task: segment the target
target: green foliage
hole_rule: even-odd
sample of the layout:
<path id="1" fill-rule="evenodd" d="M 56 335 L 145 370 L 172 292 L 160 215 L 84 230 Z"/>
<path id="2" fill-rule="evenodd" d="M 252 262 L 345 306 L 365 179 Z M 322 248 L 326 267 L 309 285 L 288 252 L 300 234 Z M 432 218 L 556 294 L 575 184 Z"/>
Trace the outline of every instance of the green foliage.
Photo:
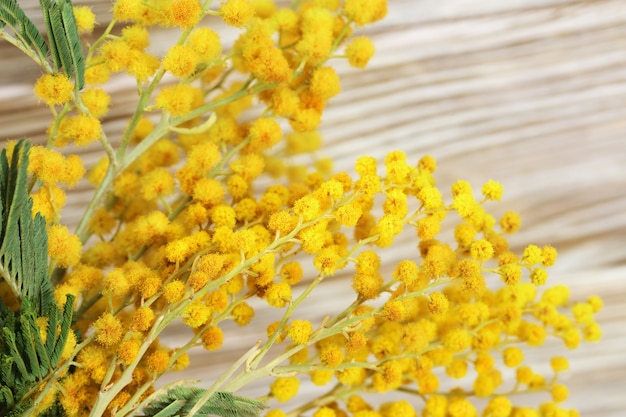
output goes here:
<path id="1" fill-rule="evenodd" d="M 61 69 L 70 77 L 74 77 L 76 81 L 76 87 L 80 90 L 84 84 L 84 77 L 85 67 L 84 56 L 79 36 L 77 24 L 74 17 L 72 5 L 70 0 L 62 0 L 58 2 L 55 0 L 40 0 L 40 3 L 46 25 L 50 45 L 51 53 L 56 69 Z"/>
<path id="2" fill-rule="evenodd" d="M 49 56 L 49 50 L 44 39 L 33 22 L 27 17 L 22 9 L 19 5 L 16 0 L 0 0 L 0 32 L 4 31 L 6 26 L 11 28 L 17 41 L 19 42 L 22 49 L 26 50 L 30 50 L 42 60 Z"/>
<path id="3" fill-rule="evenodd" d="M 55 369 L 71 329 L 74 296 L 68 296 L 62 312 L 54 299 L 52 285 L 48 277 L 47 239 L 44 219 L 40 215 L 32 216 L 32 201 L 28 195 L 28 182 L 27 173 L 29 142 L 20 140 L 15 147 L 10 162 L 5 149 L 0 155 L 0 274 L 12 290 L 19 304 L 16 311 L 11 310 L 0 298 L 0 415 L 13 415 L 33 400 L 26 396 Z M 48 324 L 44 338 L 36 321 L 38 317 L 47 317 Z"/>
<path id="4" fill-rule="evenodd" d="M 190 411 L 202 398 L 207 390 L 200 388 L 179 386 L 171 389 L 165 394 L 150 403 L 151 404 L 142 410 L 143 415 L 150 417 L 183 417 L 188 416 Z M 215 415 L 223 417 L 256 417 L 266 407 L 263 402 L 236 396 L 230 393 L 224 392 L 213 393 L 196 414 L 198 416 L 202 416 Z"/>
<path id="5" fill-rule="evenodd" d="M 32 201 L 28 195 L 28 179 L 27 168 L 30 143 L 21 139 L 15 147 L 10 163 L 5 149 L 0 155 L 0 274 L 12 290 L 18 301 L 28 297 L 33 303 L 38 316 L 47 312 L 50 304 L 54 304 L 53 287 L 48 277 L 47 240 L 44 218 L 38 214 L 33 219 L 32 212 Z"/>
<path id="6" fill-rule="evenodd" d="M 79 36 L 78 27 L 73 12 L 72 0 L 40 0 L 41 7 L 48 37 L 48 45 L 35 25 L 27 16 L 16 0 L 0 0 L 0 35 L 7 34 L 6 27 L 11 28 L 14 34 L 15 39 L 10 39 L 14 44 L 31 56 L 38 57 L 38 61 L 42 63 L 52 57 L 54 71 L 63 71 L 70 77 L 75 78 L 76 86 L 79 91 L 84 85 L 85 59 Z"/>
<path id="7" fill-rule="evenodd" d="M 69 334 L 72 317 L 73 296 L 68 296 L 63 312 L 54 304 L 50 304 L 49 311 L 45 315 L 48 319 L 45 342 L 42 338 L 40 328 L 36 321 L 37 317 L 34 306 L 30 303 L 29 299 L 25 299 L 17 312 L 12 311 L 0 304 L 0 326 L 2 330 L 2 345 L 0 349 L 0 362 L 2 367 L 0 371 L 0 415 L 5 415 L 18 405 L 23 406 L 33 399 L 24 397 L 29 391 L 35 387 L 51 372 L 55 369 Z"/>

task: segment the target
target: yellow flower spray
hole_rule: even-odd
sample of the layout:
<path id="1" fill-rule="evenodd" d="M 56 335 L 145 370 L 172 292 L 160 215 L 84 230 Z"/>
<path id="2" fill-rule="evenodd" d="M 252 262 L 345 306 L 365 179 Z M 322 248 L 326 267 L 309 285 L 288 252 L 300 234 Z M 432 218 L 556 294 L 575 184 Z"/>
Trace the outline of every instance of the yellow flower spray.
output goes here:
<path id="1" fill-rule="evenodd" d="M 382 163 L 366 155 L 355 160 L 355 174 L 330 171 L 327 159 L 311 165 L 293 164 L 291 156 L 316 152 L 320 145 L 319 124 L 328 101 L 342 90 L 332 62 L 344 58 L 355 68 L 364 68 L 374 53 L 372 41 L 352 34 L 386 16 L 386 0 L 302 0 L 282 9 L 269 0 L 226 0 L 219 5 L 199 0 L 116 0 L 112 9 L 113 17 L 100 38 L 86 45 L 82 87 L 70 80 L 78 73 L 55 68 L 33 52 L 44 73 L 35 83 L 34 94 L 52 110 L 47 144 L 30 150 L 28 169 L 32 211 L 45 217 L 49 259 L 48 273 L 59 308 L 73 299 L 72 334 L 56 365 L 12 406 L 3 399 L 2 410 L 20 415 L 65 416 L 202 415 L 221 398 L 236 403 L 236 415 L 255 415 L 267 404 L 267 416 L 364 417 L 514 417 L 578 415 L 562 406 L 569 393 L 559 377 L 570 366 L 563 356 L 551 358 L 551 375 L 544 375 L 524 359 L 524 351 L 556 337 L 570 350 L 601 337 L 595 317 L 603 302 L 594 295 L 584 302 L 570 301 L 567 286 L 542 289 L 558 253 L 553 247 L 528 245 L 521 254 L 511 252 L 506 237 L 520 228 L 520 216 L 511 210 L 498 219 L 488 212 L 488 205 L 501 199 L 503 186 L 490 179 L 477 195 L 466 181 L 457 181 L 449 192 L 436 187 L 436 162 L 430 155 L 412 161 L 401 151 L 390 152 Z M 204 348 L 210 356 L 231 336 L 228 320 L 243 328 L 255 322 L 255 298 L 282 312 L 281 318 L 267 327 L 267 337 L 250 349 L 216 380 L 203 381 L 207 389 L 159 387 L 158 377 L 190 366 L 189 351 Z M 299 306 L 325 281 L 340 273 L 349 275 L 354 297 L 340 312 L 317 323 L 299 315 Z M 114 98 L 106 83 L 115 72 L 137 80 L 136 107 L 120 138 L 107 136 L 104 118 Z M 85 177 L 94 185 L 93 196 L 73 234 L 61 222 L 66 190 Z M 407 229 L 413 230 L 415 255 L 385 269 L 376 249 L 393 246 L 397 236 Z M 180 28 L 164 56 L 153 56 L 147 48 L 154 27 Z M 192 330 L 190 339 L 177 346 L 162 346 L 158 337 L 177 318 Z M 68 145 L 81 146 L 99 142 L 104 157 L 86 170 Z M 267 395 L 257 401 L 232 396 L 252 381 L 271 376 Z M 219 34 L 209 28 L 219 19 L 241 31 L 233 46 L 222 45 Z M 89 34 L 98 20 L 87 6 L 74 9 L 76 29 Z M 537 409 L 515 401 L 515 393 L 544 391 L 546 400 Z M 298 402 L 300 386 L 307 381 L 325 389 L 313 400 Z M 16 295 L 3 280 L 1 305 L 16 309 Z M 457 223 L 451 236 L 443 236 L 441 224 L 449 216 Z M 394 391 L 407 396 L 390 402 L 374 395 Z M 512 386 L 504 377 L 509 367 L 515 376 Z M 449 380 L 464 382 L 448 391 Z M 234 415 L 214 407 L 212 414 Z"/>

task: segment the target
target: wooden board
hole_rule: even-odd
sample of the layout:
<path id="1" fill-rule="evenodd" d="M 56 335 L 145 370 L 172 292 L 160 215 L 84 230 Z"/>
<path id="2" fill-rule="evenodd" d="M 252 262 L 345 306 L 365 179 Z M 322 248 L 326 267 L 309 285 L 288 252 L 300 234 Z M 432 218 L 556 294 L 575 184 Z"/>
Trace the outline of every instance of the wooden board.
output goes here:
<path id="1" fill-rule="evenodd" d="M 572 392 L 567 405 L 577 407 L 585 417 L 622 417 L 626 408 L 626 253 L 626 6 L 622 0 L 574 1 L 540 0 L 389 0 L 389 18 L 367 31 L 376 42 L 377 54 L 366 71 L 359 71 L 340 65 L 344 92 L 330 103 L 322 129 L 326 145 L 323 153 L 336 159 L 336 169 L 350 169 L 356 157 L 365 151 L 380 159 L 391 149 L 405 150 L 412 160 L 429 153 L 438 159 L 438 180 L 446 190 L 455 179 L 468 179 L 477 187 L 491 177 L 505 185 L 505 197 L 496 210 L 517 209 L 523 216 L 524 228 L 512 241 L 518 248 L 526 242 L 551 243 L 560 250 L 559 262 L 551 272 L 551 281 L 567 283 L 572 289 L 572 297 L 581 300 L 591 293 L 603 296 L 606 308 L 598 315 L 605 340 L 572 352 L 572 371 L 566 376 Z M 47 110 L 30 96 L 32 83 L 39 73 L 36 67 L 5 43 L 0 43 L 0 140 L 24 135 L 40 141 L 49 121 Z M 239 351 L 237 347 L 260 336 L 249 333 L 236 340 L 227 340 L 226 348 L 214 356 L 196 356 L 202 362 L 177 377 L 209 379 Z M 132 108 L 132 86 L 120 80 L 114 86 L 114 105 L 104 124 L 114 138 Z M 304 313 L 318 317 L 335 302 L 351 295 L 346 277 L 338 277 L 321 288 L 321 299 L 332 304 L 307 305 Z M 63 216 L 68 223 L 75 222 L 89 193 L 87 187 L 77 187 Z M 408 244 L 402 251 L 386 252 L 383 259 L 389 263 L 415 254 L 415 248 Z M 108 2 L 92 0 L 88 2 L 99 14 L 111 6 Z M 31 15 L 37 14 L 38 3 L 31 0 L 21 2 Z M 86 161 L 94 162 L 96 147 L 83 149 Z M 548 357 L 557 346 L 550 346 L 535 358 L 540 361 Z M 264 386 L 251 387 L 251 393 L 264 393 Z M 166 341 L 176 343 L 176 331 Z M 273 311 L 256 313 L 268 317 Z"/>

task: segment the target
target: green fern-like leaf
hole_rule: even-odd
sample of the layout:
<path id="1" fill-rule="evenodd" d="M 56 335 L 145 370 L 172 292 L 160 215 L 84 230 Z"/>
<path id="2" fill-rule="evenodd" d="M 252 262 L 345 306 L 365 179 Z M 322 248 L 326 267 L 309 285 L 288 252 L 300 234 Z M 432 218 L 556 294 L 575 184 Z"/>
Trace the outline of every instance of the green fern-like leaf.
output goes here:
<path id="1" fill-rule="evenodd" d="M 84 55 L 79 35 L 78 26 L 73 12 L 73 8 L 70 0 L 63 0 L 61 7 L 61 15 L 66 38 L 71 58 L 72 67 L 71 74 L 75 79 L 77 88 L 80 90 L 84 85 L 85 62 Z"/>
<path id="2" fill-rule="evenodd" d="M 0 154 L 0 275 L 10 287 L 19 303 L 16 311 L 9 309 L 0 297 L 0 416 L 19 415 L 30 407 L 32 399 L 25 396 L 55 369 L 71 330 L 74 297 L 69 295 L 62 311 L 57 305 L 53 295 L 53 288 L 48 276 L 47 238 L 44 219 L 40 215 L 32 216 L 32 201 L 28 195 L 28 185 L 27 168 L 30 143 L 21 139 L 16 145 L 10 159 L 4 149 Z M 37 317 L 45 317 L 49 320 L 45 343 L 37 321 Z"/>
<path id="3" fill-rule="evenodd" d="M 76 87 L 80 90 L 84 84 L 84 74 L 85 70 L 84 55 L 80 41 L 77 24 L 74 17 L 72 5 L 70 0 L 62 0 L 58 2 L 55 0 L 40 0 L 40 4 L 45 22 L 50 45 L 51 53 L 55 66 L 56 70 L 62 70 L 70 77 L 74 77 L 76 81 Z"/>
<path id="4" fill-rule="evenodd" d="M 202 397 L 206 393 L 205 389 L 194 387 L 178 386 L 171 389 L 155 400 L 142 410 L 143 414 L 148 417 L 186 417 L 192 409 Z M 238 396 L 225 392 L 216 392 L 209 397 L 196 415 L 201 416 L 217 415 L 223 417 L 257 417 L 266 406 L 263 402 Z"/>
<path id="5" fill-rule="evenodd" d="M 15 36 L 21 44 L 23 49 L 29 49 L 43 61 L 49 56 L 49 51 L 46 43 L 43 37 L 35 25 L 26 15 L 19 5 L 16 0 L 0 0 L 0 30 L 2 30 L 7 26 L 13 30 Z"/>
<path id="6" fill-rule="evenodd" d="M 47 311 L 50 304 L 54 303 L 53 287 L 48 277 L 47 241 L 44 218 L 38 214 L 33 218 L 32 213 L 32 201 L 28 195 L 28 181 L 27 168 L 30 143 L 24 140 L 20 140 L 14 149 L 10 164 L 5 149 L 0 155 L 0 275 L 7 283 L 18 299 L 30 298 L 35 303 L 37 315 L 41 315 Z"/>
<path id="7" fill-rule="evenodd" d="M 47 316 L 49 320 L 45 344 L 42 339 L 40 329 L 36 321 L 38 317 L 35 312 L 35 308 L 28 298 L 23 301 L 19 310 L 15 313 L 0 304 L 0 326 L 2 326 L 2 344 L 0 348 L 0 361 L 2 368 L 0 372 L 0 415 L 5 415 L 16 406 L 25 406 L 32 402 L 32 398 L 24 398 L 25 394 L 29 392 L 56 368 L 60 355 L 69 335 L 72 318 L 73 296 L 69 295 L 62 313 L 57 306 L 51 307 Z M 54 326 L 55 331 L 51 331 L 52 323 L 59 323 Z M 4 394 L 10 392 L 11 396 Z"/>

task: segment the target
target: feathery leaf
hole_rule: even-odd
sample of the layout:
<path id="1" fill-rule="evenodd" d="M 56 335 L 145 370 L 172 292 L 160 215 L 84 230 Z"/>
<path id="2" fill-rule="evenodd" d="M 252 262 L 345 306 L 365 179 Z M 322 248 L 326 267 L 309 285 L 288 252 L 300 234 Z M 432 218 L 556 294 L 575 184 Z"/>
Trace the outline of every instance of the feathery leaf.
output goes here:
<path id="1" fill-rule="evenodd" d="M 74 297 L 69 294 L 62 312 L 54 299 L 53 288 L 48 276 L 47 236 L 44 219 L 38 214 L 32 217 L 32 200 L 28 194 L 28 183 L 27 168 L 30 143 L 21 139 L 16 145 L 10 160 L 5 149 L 0 154 L 0 276 L 8 283 L 19 303 L 19 308 L 14 312 L 0 300 L 0 326 L 2 338 L 0 349 L 0 415 L 18 415 L 24 410 L 28 410 L 33 399 L 24 397 L 29 392 L 56 368 L 71 329 Z M 44 333 L 37 322 L 37 317 L 47 317 L 49 326 Z M 42 334 L 46 335 L 44 343 Z"/>
<path id="2" fill-rule="evenodd" d="M 21 42 L 24 49 L 30 49 L 34 54 L 39 56 L 41 60 L 45 60 L 49 55 L 49 51 L 46 42 L 34 23 L 29 19 L 19 5 L 16 0 L 0 0 L 0 31 L 7 25 L 12 29 L 17 39 Z"/>
<path id="3" fill-rule="evenodd" d="M 84 55 L 78 31 L 78 25 L 75 19 L 72 5 L 70 0 L 64 0 L 61 6 L 61 14 L 66 38 L 71 56 L 72 67 L 71 72 L 65 71 L 69 74 L 73 75 L 75 79 L 77 89 L 80 90 L 84 85 L 85 62 Z"/>
<path id="4" fill-rule="evenodd" d="M 151 402 L 149 406 L 145 407 L 141 412 L 148 417 L 185 417 L 202 397 L 206 393 L 206 389 L 196 387 L 178 386 L 169 390 L 164 394 Z M 199 416 L 217 415 L 223 417 L 257 417 L 266 406 L 263 402 L 238 396 L 225 392 L 214 392 L 202 406 L 197 414 Z"/>
<path id="5" fill-rule="evenodd" d="M 5 149 L 0 155 L 0 219 L 0 274 L 9 285 L 18 299 L 30 298 L 35 304 L 37 315 L 42 315 L 51 303 L 55 303 L 52 285 L 47 274 L 48 261 L 47 256 L 47 242 L 44 218 L 38 214 L 33 219 L 32 212 L 32 200 L 28 195 L 28 181 L 27 168 L 30 143 L 22 139 L 17 144 L 14 149 L 10 165 Z"/>
<path id="6" fill-rule="evenodd" d="M 70 77 L 74 77 L 76 82 L 76 87 L 80 90 L 84 84 L 84 73 L 85 69 L 84 56 L 78 31 L 78 27 L 73 12 L 73 8 L 70 0 L 61 0 L 60 3 L 55 0 L 40 0 L 40 4 L 46 26 L 53 59 L 57 70 L 61 69 Z"/>

